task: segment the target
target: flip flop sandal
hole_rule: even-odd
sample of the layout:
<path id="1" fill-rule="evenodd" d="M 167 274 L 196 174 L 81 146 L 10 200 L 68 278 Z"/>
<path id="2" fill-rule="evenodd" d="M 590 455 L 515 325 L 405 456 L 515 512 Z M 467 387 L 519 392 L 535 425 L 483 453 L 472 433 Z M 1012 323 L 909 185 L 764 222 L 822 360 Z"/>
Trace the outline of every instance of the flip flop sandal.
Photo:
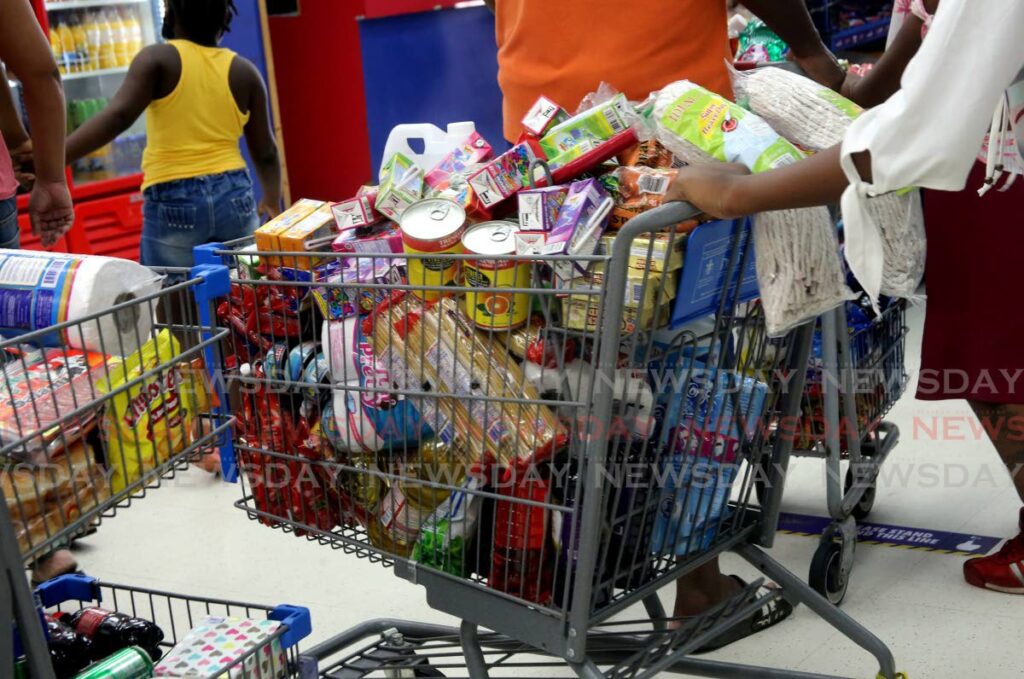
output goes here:
<path id="1" fill-rule="evenodd" d="M 724 632 L 693 652 L 694 655 L 701 655 L 715 651 L 770 628 L 789 618 L 794 611 L 794 607 L 781 596 L 769 602 L 747 619 L 737 623 Z M 769 591 L 778 591 L 779 587 L 775 585 L 763 585 L 758 592 L 751 596 L 750 601 L 754 601 Z M 748 584 L 738 576 L 731 575 L 743 588 Z"/>

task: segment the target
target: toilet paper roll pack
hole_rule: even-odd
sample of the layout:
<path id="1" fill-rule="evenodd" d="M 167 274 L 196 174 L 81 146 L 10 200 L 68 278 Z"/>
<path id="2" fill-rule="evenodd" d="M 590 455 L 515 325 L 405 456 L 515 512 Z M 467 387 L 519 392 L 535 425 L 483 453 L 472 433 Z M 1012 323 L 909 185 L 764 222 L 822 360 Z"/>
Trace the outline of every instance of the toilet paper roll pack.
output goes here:
<path id="1" fill-rule="evenodd" d="M 150 269 L 131 261 L 106 257 L 7 250 L 0 249 L 0 334 L 5 338 L 16 337 L 67 322 L 83 321 L 78 324 L 34 338 L 32 343 L 43 346 L 62 346 L 114 355 L 129 355 L 152 337 L 154 304 L 142 303 L 94 318 L 89 317 L 118 305 L 152 295 L 160 289 L 162 277 Z"/>

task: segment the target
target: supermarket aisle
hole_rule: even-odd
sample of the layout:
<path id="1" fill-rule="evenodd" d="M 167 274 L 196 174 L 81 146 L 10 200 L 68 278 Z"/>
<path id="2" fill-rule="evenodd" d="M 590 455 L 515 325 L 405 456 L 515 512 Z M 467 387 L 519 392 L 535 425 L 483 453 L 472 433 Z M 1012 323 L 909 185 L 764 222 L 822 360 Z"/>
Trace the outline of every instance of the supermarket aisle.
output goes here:
<path id="1" fill-rule="evenodd" d="M 317 641 L 369 618 L 392 617 L 444 622 L 446 618 L 426 607 L 422 589 L 407 584 L 380 567 L 256 525 L 232 505 L 239 497 L 237 489 L 193 470 L 84 540 L 76 553 L 85 571 L 109 581 L 273 604 L 287 602 L 311 607 Z M 960 577 L 962 557 L 865 545 L 858 550 L 857 567 L 844 609 L 892 645 L 901 668 L 912 676 L 938 679 L 967 676 L 984 668 L 986 676 L 1007 677 L 1019 674 L 1019 631 L 1024 625 L 1024 609 L 1017 598 L 969 588 Z M 1014 533 L 1018 502 L 998 459 L 986 441 L 975 439 L 964 403 L 923 404 L 906 397 L 890 416 L 902 429 L 902 441 L 883 475 L 872 521 L 908 527 L 1005 537 Z M 749 661 L 808 671 L 868 676 L 871 660 L 806 610 L 798 610 L 792 621 L 716 655 L 724 660 Z M 824 515 L 823 465 L 817 460 L 795 460 L 783 508 L 790 513 Z M 800 575 L 805 575 L 817 542 L 810 538 L 781 535 L 772 554 Z M 912 309 L 908 367 L 917 368 L 923 310 Z M 726 568 L 749 574 L 736 559 L 728 558 Z"/>

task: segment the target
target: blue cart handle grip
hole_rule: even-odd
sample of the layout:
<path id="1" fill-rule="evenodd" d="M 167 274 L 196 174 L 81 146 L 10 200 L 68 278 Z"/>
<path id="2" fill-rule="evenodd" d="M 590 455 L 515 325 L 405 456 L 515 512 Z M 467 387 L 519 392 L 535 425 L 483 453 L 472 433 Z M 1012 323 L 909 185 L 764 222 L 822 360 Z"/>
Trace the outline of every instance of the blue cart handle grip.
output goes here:
<path id="1" fill-rule="evenodd" d="M 101 602 L 101 592 L 97 579 L 80 573 L 61 575 L 40 585 L 34 590 L 44 608 L 52 608 L 68 601 Z"/>
<path id="2" fill-rule="evenodd" d="M 281 645 L 285 649 L 295 646 L 298 642 L 311 634 L 312 628 L 310 612 L 308 608 L 289 605 L 279 605 L 269 613 L 268 619 L 280 622 L 288 627 L 280 637 Z"/>

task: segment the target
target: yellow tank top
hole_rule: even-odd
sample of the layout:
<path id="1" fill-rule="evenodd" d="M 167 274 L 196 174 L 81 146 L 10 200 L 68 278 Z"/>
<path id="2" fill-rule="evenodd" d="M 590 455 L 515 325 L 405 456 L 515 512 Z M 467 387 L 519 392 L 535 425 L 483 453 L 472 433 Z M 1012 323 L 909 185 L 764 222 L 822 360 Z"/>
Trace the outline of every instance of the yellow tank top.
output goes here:
<path id="1" fill-rule="evenodd" d="M 147 144 L 143 156 L 143 189 L 159 183 L 231 171 L 246 168 L 238 145 L 250 116 L 240 111 L 229 86 L 229 72 L 235 53 L 229 49 L 204 47 L 186 40 L 171 40 L 170 44 L 178 50 L 181 62 L 181 76 L 174 90 L 166 97 L 153 101 L 146 110 Z"/>

